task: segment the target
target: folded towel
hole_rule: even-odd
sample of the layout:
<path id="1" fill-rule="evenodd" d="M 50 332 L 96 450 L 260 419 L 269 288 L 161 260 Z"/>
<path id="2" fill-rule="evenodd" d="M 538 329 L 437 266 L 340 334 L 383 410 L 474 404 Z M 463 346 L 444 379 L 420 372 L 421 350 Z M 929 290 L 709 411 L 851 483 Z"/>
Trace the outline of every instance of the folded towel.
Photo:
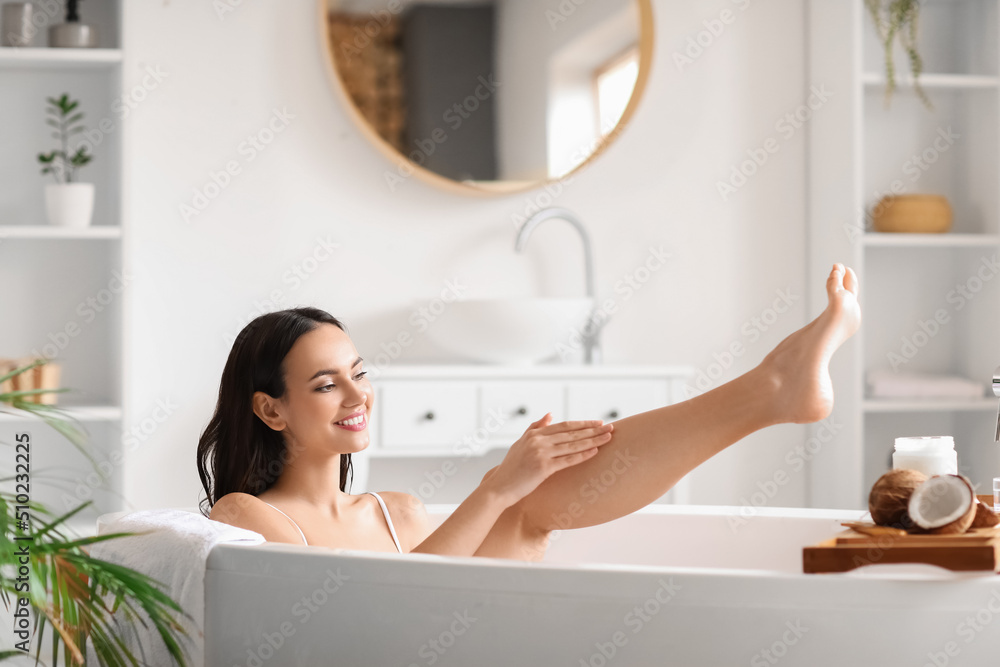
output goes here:
<path id="1" fill-rule="evenodd" d="M 221 543 L 259 544 L 266 541 L 261 534 L 209 519 L 198 513 L 180 509 L 158 509 L 115 515 L 98 526 L 99 534 L 153 531 L 147 534 L 117 538 L 93 544 L 89 552 L 93 557 L 134 569 L 163 583 L 167 594 L 193 618 L 184 620 L 189 639 L 184 645 L 189 656 L 188 664 L 197 667 L 204 666 L 204 579 L 208 554 L 213 547 Z M 133 654 L 145 664 L 166 666 L 174 664 L 160 636 L 145 614 L 139 610 L 146 627 L 137 621 L 129 623 L 119 611 L 115 616 L 113 625 Z M 87 650 L 88 664 L 99 664 L 92 647 L 88 641 Z"/>
<path id="2" fill-rule="evenodd" d="M 986 385 L 960 376 L 939 374 L 894 372 L 890 370 L 875 370 L 869 372 L 867 377 L 871 397 L 880 398 L 961 398 L 973 399 L 985 397 Z"/>

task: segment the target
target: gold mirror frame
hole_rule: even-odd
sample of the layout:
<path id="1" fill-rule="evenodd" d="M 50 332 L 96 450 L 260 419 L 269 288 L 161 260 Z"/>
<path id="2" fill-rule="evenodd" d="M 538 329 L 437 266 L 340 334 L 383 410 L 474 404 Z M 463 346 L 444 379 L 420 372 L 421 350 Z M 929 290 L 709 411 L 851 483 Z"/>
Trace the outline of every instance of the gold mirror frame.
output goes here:
<path id="1" fill-rule="evenodd" d="M 461 182 L 442 176 L 411 161 L 377 133 L 355 105 L 337 72 L 328 27 L 328 0 L 317 0 L 318 19 L 317 23 L 325 57 L 325 68 L 350 116 L 366 138 L 395 166 L 407 165 L 417 177 L 427 183 L 457 194 L 485 196 L 517 194 L 527 192 L 569 179 L 593 162 L 627 127 L 645 92 L 652 65 L 655 33 L 651 0 L 636 0 L 639 10 L 639 69 L 631 97 L 617 125 L 606 135 L 600 138 L 593 152 L 577 166 L 562 176 L 525 184 L 515 181 L 496 181 L 496 185 L 487 185 L 483 182 Z"/>

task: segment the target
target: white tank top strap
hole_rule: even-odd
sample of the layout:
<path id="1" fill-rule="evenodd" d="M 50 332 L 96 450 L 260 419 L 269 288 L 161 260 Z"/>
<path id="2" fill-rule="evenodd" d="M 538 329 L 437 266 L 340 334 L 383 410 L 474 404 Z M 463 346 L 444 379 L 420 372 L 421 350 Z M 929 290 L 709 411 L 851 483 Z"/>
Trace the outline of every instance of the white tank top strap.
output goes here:
<path id="1" fill-rule="evenodd" d="M 386 520 L 392 538 L 399 553 L 403 553 L 402 549 L 395 530 L 393 523 L 386 505 L 382 498 L 375 492 L 368 492 L 376 498 L 381 508 Z"/>
<path id="2" fill-rule="evenodd" d="M 308 546 L 308 542 L 303 532 L 296 522 L 290 517 L 282 511 L 276 507 L 265 501 L 261 501 L 264 502 L 287 518 L 296 528 L 300 534 L 303 540 L 304 544 Z"/>

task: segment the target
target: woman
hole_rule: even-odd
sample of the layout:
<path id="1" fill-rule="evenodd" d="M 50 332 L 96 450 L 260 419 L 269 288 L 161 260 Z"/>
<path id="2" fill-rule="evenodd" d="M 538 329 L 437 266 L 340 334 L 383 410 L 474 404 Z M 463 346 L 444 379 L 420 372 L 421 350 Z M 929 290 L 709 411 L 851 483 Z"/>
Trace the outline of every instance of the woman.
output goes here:
<path id="1" fill-rule="evenodd" d="M 697 465 L 754 431 L 773 424 L 815 422 L 828 416 L 834 398 L 828 368 L 831 355 L 860 325 L 857 278 L 852 270 L 836 263 L 827 281 L 828 307 L 816 319 L 781 342 L 757 367 L 728 383 L 689 400 L 604 424 L 600 420 L 551 423 L 551 413 L 530 425 L 499 465 L 489 471 L 468 498 L 432 533 L 422 501 L 404 492 L 348 494 L 349 458 L 369 446 L 368 421 L 372 415 L 374 393 L 355 347 L 339 321 L 319 309 L 299 308 L 256 317 L 239 335 L 224 368 L 216 412 L 198 444 L 198 467 L 213 519 L 261 533 L 267 541 L 367 550 L 486 556 L 540 561 L 552 530 L 596 525 L 626 515 L 656 500 Z M 598 495 L 588 490 L 588 481 L 611 469 L 617 480 Z"/>

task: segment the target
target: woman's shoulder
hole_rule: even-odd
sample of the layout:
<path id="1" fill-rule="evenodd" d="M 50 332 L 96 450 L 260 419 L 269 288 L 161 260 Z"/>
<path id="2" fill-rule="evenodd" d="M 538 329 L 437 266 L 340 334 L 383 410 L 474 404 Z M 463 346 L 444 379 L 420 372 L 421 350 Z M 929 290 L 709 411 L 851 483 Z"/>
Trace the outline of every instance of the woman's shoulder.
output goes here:
<path id="1" fill-rule="evenodd" d="M 421 542 L 427 537 L 428 518 L 426 508 L 420 499 L 408 493 L 392 491 L 378 491 L 378 495 L 384 500 L 405 551 L 408 551 Z"/>
<path id="2" fill-rule="evenodd" d="M 408 493 L 395 491 L 379 491 L 378 494 L 385 502 L 394 518 L 397 514 L 402 518 L 409 518 L 425 516 L 426 510 L 422 501 L 418 498 Z"/>
<path id="3" fill-rule="evenodd" d="M 240 492 L 233 492 L 222 496 L 213 506 L 208 518 L 237 527 L 260 533 L 270 542 L 301 542 L 301 537 L 282 515 L 271 508 L 261 499 L 251 494 Z"/>

